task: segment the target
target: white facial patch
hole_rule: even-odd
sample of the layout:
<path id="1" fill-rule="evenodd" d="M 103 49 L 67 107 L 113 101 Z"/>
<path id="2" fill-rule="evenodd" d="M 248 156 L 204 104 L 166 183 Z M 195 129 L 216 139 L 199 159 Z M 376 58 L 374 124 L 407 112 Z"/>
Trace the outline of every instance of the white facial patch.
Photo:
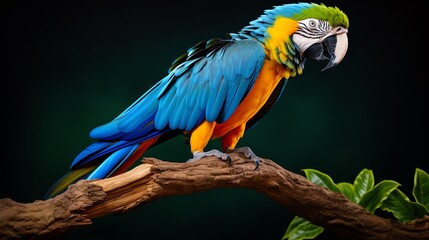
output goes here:
<path id="1" fill-rule="evenodd" d="M 308 38 L 298 34 L 294 34 L 292 37 L 293 40 L 298 47 L 301 53 L 306 52 L 304 51 L 308 49 L 307 48 L 316 43 L 320 42 L 322 41 L 318 38 L 314 39 L 315 38 Z"/>

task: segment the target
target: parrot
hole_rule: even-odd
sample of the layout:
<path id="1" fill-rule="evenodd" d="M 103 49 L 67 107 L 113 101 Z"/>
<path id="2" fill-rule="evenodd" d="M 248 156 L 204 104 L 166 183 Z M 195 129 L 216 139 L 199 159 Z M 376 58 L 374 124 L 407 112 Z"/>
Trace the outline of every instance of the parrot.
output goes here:
<path id="1" fill-rule="evenodd" d="M 260 158 L 248 147 L 235 147 L 246 131 L 250 129 L 265 116 L 281 96 L 288 79 L 302 74 L 306 59 L 318 61 L 325 60 L 329 62 L 322 71 L 338 65 L 344 58 L 348 48 L 348 36 L 349 20 L 346 14 L 336 6 L 332 7 L 321 4 L 300 2 L 278 5 L 264 11 L 260 16 L 236 33 L 228 33 L 224 38 L 215 38 L 199 42 L 173 61 L 165 76 L 145 92 L 114 119 L 93 129 L 88 136 L 95 140 L 75 157 L 68 172 L 51 186 L 45 196 L 52 197 L 62 192 L 71 184 L 80 179 L 90 180 L 108 178 L 127 171 L 148 149 L 179 135 L 186 136 L 193 157 L 187 161 L 196 161 L 205 157 L 214 156 L 231 164 L 231 152 L 244 154 L 246 158 L 255 163 L 255 171 L 260 166 Z M 211 140 L 220 138 L 222 149 L 205 151 L 206 146 Z"/>

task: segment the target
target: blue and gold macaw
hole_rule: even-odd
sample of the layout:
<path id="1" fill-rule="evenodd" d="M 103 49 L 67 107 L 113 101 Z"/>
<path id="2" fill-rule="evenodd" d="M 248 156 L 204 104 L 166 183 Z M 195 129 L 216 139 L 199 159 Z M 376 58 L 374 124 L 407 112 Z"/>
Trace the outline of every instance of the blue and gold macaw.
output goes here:
<path id="1" fill-rule="evenodd" d="M 242 152 L 259 166 L 259 158 L 248 148 L 235 148 L 245 131 L 250 128 L 266 114 L 282 93 L 288 79 L 302 73 L 306 58 L 317 60 L 329 60 L 325 69 L 335 66 L 342 60 L 346 53 L 348 45 L 347 34 L 349 23 L 348 18 L 340 9 L 312 3 L 283 4 L 269 10 L 238 32 L 230 34 L 228 39 L 213 39 L 199 43 L 175 60 L 169 70 L 168 75 L 159 81 L 116 118 L 104 125 L 97 127 L 90 132 L 90 137 L 97 140 L 80 153 L 71 164 L 71 171 L 58 181 L 48 192 L 49 197 L 57 194 L 79 178 L 94 179 L 106 178 L 124 172 L 149 148 L 180 134 L 188 135 L 190 142 L 190 148 L 193 155 L 192 161 L 208 156 L 215 156 L 223 160 L 232 161 L 228 155 L 231 151 Z M 221 137 L 223 151 L 213 150 L 205 152 L 204 149 L 210 140 Z"/>

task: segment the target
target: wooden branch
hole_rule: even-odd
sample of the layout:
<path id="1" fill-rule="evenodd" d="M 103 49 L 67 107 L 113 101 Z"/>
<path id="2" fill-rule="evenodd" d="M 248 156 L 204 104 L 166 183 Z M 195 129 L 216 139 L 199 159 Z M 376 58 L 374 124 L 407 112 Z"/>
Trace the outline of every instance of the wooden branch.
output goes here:
<path id="1" fill-rule="evenodd" d="M 93 181 L 82 180 L 70 186 L 66 192 L 46 201 L 36 201 L 32 203 L 18 203 L 10 199 L 0 199 L 0 239 L 51 239 L 71 229 L 91 224 L 91 219 L 115 213 L 123 213 L 138 206 L 162 197 L 194 193 L 217 188 L 244 188 L 253 189 L 267 195 L 281 204 L 293 213 L 307 219 L 313 223 L 324 228 L 342 239 L 429 239 L 429 216 L 409 223 L 402 224 L 393 219 L 387 220 L 372 214 L 361 207 L 351 202 L 342 195 L 316 185 L 309 181 L 304 177 L 286 170 L 269 159 L 264 159 L 258 170 L 254 171 L 254 164 L 240 155 L 232 154 L 233 165 L 227 167 L 226 163 L 215 158 L 208 158 L 189 163 L 180 163 L 166 162 L 152 158 L 144 158 L 144 163 L 125 173 L 111 178 Z"/>

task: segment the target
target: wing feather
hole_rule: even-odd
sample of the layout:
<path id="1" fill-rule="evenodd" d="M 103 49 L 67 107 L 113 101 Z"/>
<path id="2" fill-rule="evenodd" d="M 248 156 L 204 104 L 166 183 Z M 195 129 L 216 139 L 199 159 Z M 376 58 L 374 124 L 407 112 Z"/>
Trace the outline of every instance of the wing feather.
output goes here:
<path id="1" fill-rule="evenodd" d="M 90 136 L 100 141 L 90 146 L 77 156 L 72 165 L 73 169 L 83 166 L 103 157 L 107 157 L 94 173 L 93 177 L 100 176 L 115 169 L 134 151 L 135 146 L 145 141 L 171 131 L 178 130 L 190 131 L 205 120 L 223 122 L 229 118 L 246 95 L 253 85 L 264 62 L 265 54 L 263 46 L 255 40 L 226 40 L 215 39 L 200 43 L 189 50 L 187 54 L 180 57 L 173 63 L 173 67 L 169 69 L 169 74 L 158 82 L 113 120 L 92 130 Z"/>
<path id="2" fill-rule="evenodd" d="M 204 51 L 194 49 L 191 57 L 197 57 L 199 58 L 186 61 L 192 61 L 192 64 L 179 64 L 172 72 L 176 78 L 170 84 L 165 93 L 162 93 L 160 99 L 161 104 L 155 119 L 155 124 L 157 128 L 161 128 L 168 124 L 171 129 L 191 130 L 199 124 L 204 119 L 208 121 L 226 121 L 232 114 L 246 95 L 253 85 L 264 62 L 265 56 L 265 52 L 263 46 L 255 40 L 244 40 L 236 42 L 232 41 L 224 41 L 218 44 L 214 41 L 206 44 L 212 46 L 215 49 L 204 55 Z M 170 109 L 171 105 L 175 111 L 164 111 L 162 108 Z M 197 105 L 198 109 L 194 107 L 189 108 L 189 104 Z M 205 115 L 201 119 L 201 114 Z"/>

